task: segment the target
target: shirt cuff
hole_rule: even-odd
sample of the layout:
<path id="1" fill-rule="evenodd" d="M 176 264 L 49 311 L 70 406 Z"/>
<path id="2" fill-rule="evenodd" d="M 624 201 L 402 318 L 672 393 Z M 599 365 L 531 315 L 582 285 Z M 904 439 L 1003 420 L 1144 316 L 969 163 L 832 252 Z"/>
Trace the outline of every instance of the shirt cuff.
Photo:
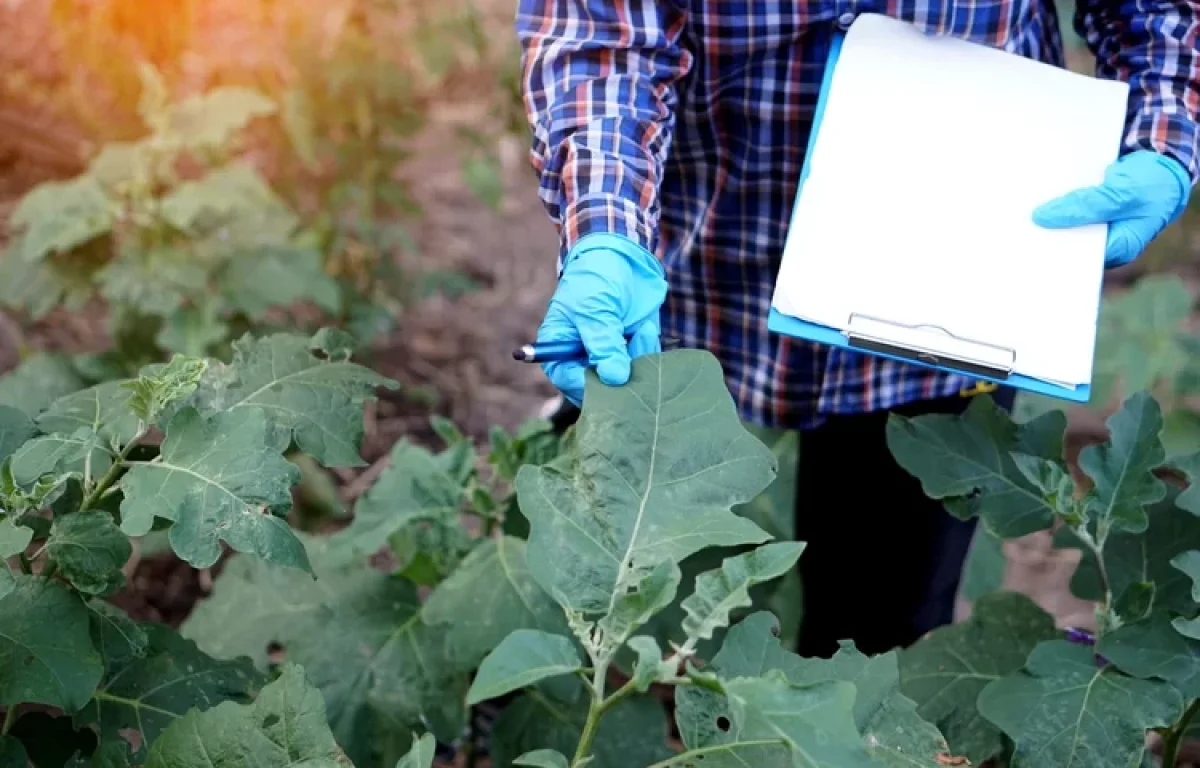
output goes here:
<path id="1" fill-rule="evenodd" d="M 641 207 L 621 197 L 613 195 L 588 195 L 572 201 L 564 212 L 560 248 L 560 270 L 565 261 L 566 257 L 582 238 L 598 234 L 609 234 L 619 236 L 649 254 L 656 254 L 658 246 L 657 230 Z"/>
<path id="2" fill-rule="evenodd" d="M 1138 114 L 1130 126 L 1124 144 L 1125 153 L 1141 150 L 1150 150 L 1176 161 L 1186 172 L 1189 190 L 1200 178 L 1200 161 L 1197 150 L 1200 139 L 1200 127 L 1193 118 L 1185 114 L 1156 111 L 1146 111 Z"/>

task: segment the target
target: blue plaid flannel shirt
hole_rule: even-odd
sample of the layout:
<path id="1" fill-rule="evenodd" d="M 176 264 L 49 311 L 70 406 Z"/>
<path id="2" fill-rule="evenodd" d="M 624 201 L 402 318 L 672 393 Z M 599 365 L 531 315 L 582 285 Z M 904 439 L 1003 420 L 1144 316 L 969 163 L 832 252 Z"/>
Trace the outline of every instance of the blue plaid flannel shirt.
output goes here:
<path id="1" fill-rule="evenodd" d="M 561 235 L 561 256 L 580 238 L 599 231 L 624 235 L 658 256 L 665 266 L 671 288 L 662 314 L 663 330 L 686 346 L 710 349 L 721 361 L 742 418 L 764 425 L 798 430 L 816 426 L 829 414 L 864 412 L 956 393 L 973 382 L 962 377 L 769 334 L 767 316 L 828 50 L 836 28 L 846 28 L 860 12 L 881 12 L 908 21 L 930 33 L 956 36 L 1057 65 L 1065 58 L 1053 0 L 519 0 L 516 24 L 523 51 L 523 95 L 533 138 L 531 155 L 543 202 Z M 1125 150 L 1152 149 L 1176 158 L 1198 178 L 1197 115 L 1200 104 L 1199 0 L 1078 0 L 1075 25 L 1097 58 L 1097 76 L 1127 80 L 1132 85 Z M 886 130 L 888 115 L 879 115 L 879 130 Z"/>

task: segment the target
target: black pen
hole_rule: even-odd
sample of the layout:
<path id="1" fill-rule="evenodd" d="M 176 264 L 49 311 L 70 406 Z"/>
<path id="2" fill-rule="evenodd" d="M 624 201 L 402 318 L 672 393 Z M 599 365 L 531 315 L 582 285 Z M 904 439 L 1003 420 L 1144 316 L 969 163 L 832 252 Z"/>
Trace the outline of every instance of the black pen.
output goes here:
<path id="1" fill-rule="evenodd" d="M 588 356 L 587 352 L 581 341 L 577 340 L 536 342 L 524 345 L 514 350 L 512 354 L 514 360 L 527 363 L 566 362 L 564 361 L 585 361 Z M 673 338 L 662 338 L 661 343 L 664 350 L 678 346 L 678 341 Z M 625 336 L 627 342 L 631 339 L 631 335 Z"/>

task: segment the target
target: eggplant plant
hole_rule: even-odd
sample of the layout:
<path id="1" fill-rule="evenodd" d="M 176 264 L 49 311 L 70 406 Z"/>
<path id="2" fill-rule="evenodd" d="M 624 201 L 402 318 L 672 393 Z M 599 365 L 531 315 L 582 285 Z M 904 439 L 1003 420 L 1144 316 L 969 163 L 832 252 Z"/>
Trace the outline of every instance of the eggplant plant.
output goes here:
<path id="1" fill-rule="evenodd" d="M 1070 584 L 1073 594 L 1096 605 L 1094 627 L 1057 629 L 1050 614 L 1023 596 L 998 591 L 981 597 L 969 622 L 934 631 L 901 654 L 901 690 L 918 704 L 918 711 L 942 730 L 954 752 L 976 763 L 1003 757 L 1013 768 L 1069 765 L 1138 766 L 1154 764 L 1147 752 L 1147 732 L 1154 731 L 1162 738 L 1162 765 L 1173 766 L 1200 700 L 1200 484 L 1200 445 L 1169 457 L 1163 445 L 1164 419 L 1160 405 L 1144 391 L 1130 396 L 1108 420 L 1109 440 L 1083 449 L 1078 464 L 1083 476 L 1073 477 L 1062 455 L 1066 416 L 1055 410 L 1018 424 L 986 398 L 975 400 L 962 416 L 891 417 L 888 427 L 888 443 L 899 464 L 920 480 L 927 495 L 944 500 L 948 512 L 963 518 L 978 517 L 987 533 L 1003 540 L 1053 528 L 1056 546 L 1081 550 L 1082 558 Z"/>
<path id="2" fill-rule="evenodd" d="M 344 333 L 323 330 L 311 339 L 286 334 L 237 340 L 231 362 L 180 356 L 146 367 L 137 376 L 44 398 L 45 391 L 66 386 L 64 378 L 37 380 L 55 372 L 45 365 L 14 374 L 0 388 L 0 668 L 0 764 L 8 768 L 78 766 L 173 768 L 194 765 L 198 749 L 211 766 L 349 765 L 326 722 L 324 697 L 298 665 L 283 665 L 273 677 L 262 673 L 248 660 L 218 661 L 166 626 L 133 620 L 107 599 L 125 586 L 133 539 L 163 530 L 174 554 L 198 569 L 215 565 L 226 547 L 284 568 L 295 581 L 313 584 L 313 568 L 304 545 L 286 521 L 299 471 L 284 455 L 292 446 L 329 468 L 361 465 L 362 406 L 380 388 L 396 384 L 348 360 Z"/>

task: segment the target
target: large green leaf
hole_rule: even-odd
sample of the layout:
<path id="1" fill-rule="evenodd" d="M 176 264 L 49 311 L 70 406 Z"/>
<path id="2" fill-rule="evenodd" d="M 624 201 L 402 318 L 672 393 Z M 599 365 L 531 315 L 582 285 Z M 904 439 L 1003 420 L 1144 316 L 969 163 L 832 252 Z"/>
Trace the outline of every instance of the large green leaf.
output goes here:
<path id="1" fill-rule="evenodd" d="M 103 671 L 101 659 L 91 642 L 88 611 L 81 599 L 62 583 L 35 576 L 14 577 L 7 593 L 0 587 L 0 705 L 9 706 L 21 703 L 40 703 L 72 712 L 84 706 L 91 697 Z"/>
<path id="2" fill-rule="evenodd" d="M 827 681 L 801 686 L 791 684 L 781 672 L 773 671 L 762 677 L 746 677 L 723 681 L 722 685 L 730 707 L 731 721 L 730 733 L 735 741 L 752 742 L 781 741 L 790 752 L 791 764 L 797 768 L 823 768 L 828 765 L 843 768 L 867 767 L 876 765 L 855 725 L 853 712 L 856 690 L 853 684 L 840 681 Z"/>
<path id="3" fill-rule="evenodd" d="M 322 348 L 320 333 L 311 340 L 296 335 L 278 334 L 259 339 L 246 337 L 234 343 L 234 361 L 228 366 L 213 366 L 201 389 L 202 410 L 208 413 L 216 411 L 245 412 L 255 408 L 265 409 L 279 425 L 290 429 L 300 450 L 328 467 L 361 466 L 360 446 L 363 434 L 363 406 L 379 386 L 395 390 L 396 383 L 350 361 L 344 350 Z"/>
<path id="4" fill-rule="evenodd" d="M 1128 674 L 1140 678 L 1157 678 L 1171 682 L 1187 699 L 1200 698 L 1200 642 L 1177 632 L 1168 614 L 1158 613 L 1146 619 L 1122 626 L 1102 636 L 1097 643 L 1097 652 Z"/>
<path id="5" fill-rule="evenodd" d="M 67 395 L 53 402 L 37 419 L 38 429 L 48 434 L 72 435 L 84 427 L 108 441 L 123 446 L 137 434 L 138 420 L 127 404 L 133 392 L 124 385 L 128 382 L 118 380 L 105 383 Z"/>
<path id="6" fill-rule="evenodd" d="M 752 586 L 778 578 L 794 567 L 804 549 L 804 544 L 796 542 L 777 542 L 764 545 L 750 552 L 724 560 L 720 569 L 700 574 L 696 580 L 695 591 L 680 604 L 687 615 L 683 621 L 683 628 L 691 642 L 711 638 L 716 629 L 728 625 L 731 611 L 735 608 L 752 605 L 749 590 Z"/>
<path id="7" fill-rule="evenodd" d="M 1049 412 L 1027 422 L 1016 424 L 987 397 L 975 397 L 962 416 L 937 414 L 909 418 L 897 415 L 890 416 L 887 428 L 887 442 L 894 457 L 905 470 L 919 479 L 926 496 L 945 500 L 948 510 L 960 517 L 982 516 L 991 530 L 1002 538 L 1014 538 L 1050 527 L 1054 519 L 1055 507 L 1018 467 L 1012 454 L 1022 454 L 1054 462 L 1062 461 L 1062 438 L 1067 422 L 1062 411 Z"/>
<path id="8" fill-rule="evenodd" d="M 121 609 L 110 603 L 100 599 L 94 599 L 86 605 L 90 611 L 91 629 L 94 647 L 99 651 L 105 667 L 106 674 L 111 675 L 116 667 L 125 665 L 131 660 L 144 657 L 148 652 L 150 645 L 150 639 L 145 628 L 126 615 Z"/>
<path id="9" fill-rule="evenodd" d="M 249 701 L 266 679 L 246 660 L 220 661 L 207 656 L 192 642 L 181 637 L 173 630 L 162 625 L 145 624 L 141 626 L 149 643 L 142 654 L 130 654 L 128 645 L 113 643 L 106 648 L 114 657 L 106 660 L 106 671 L 93 701 L 74 717 L 77 727 L 92 726 L 104 741 L 123 739 L 123 730 L 138 733 L 138 758 L 144 754 L 144 747 L 191 709 L 207 709 L 225 701 Z"/>
<path id="10" fill-rule="evenodd" d="M 575 680 L 572 686 L 562 691 L 562 699 L 541 687 L 531 689 L 507 707 L 495 722 L 490 753 L 496 768 L 510 768 L 518 757 L 534 750 L 548 749 L 573 756 L 581 737 L 588 710 L 588 697 L 582 681 Z M 589 768 L 629 768 L 633 766 L 649 766 L 670 756 L 666 743 L 669 722 L 661 704 L 651 696 L 636 696 L 624 700 L 605 713 L 597 732 Z"/>
<path id="11" fill-rule="evenodd" d="M 1004 745 L 999 731 L 980 716 L 975 702 L 985 686 L 1019 669 L 1032 649 L 1041 641 L 1053 638 L 1056 634 L 1053 618 L 1028 598 L 1017 593 L 997 592 L 981 597 L 968 621 L 936 629 L 900 654 L 900 690 L 916 703 L 921 717 L 937 726 L 947 740 L 954 754 L 965 756 L 975 764 L 1001 753 Z"/>
<path id="12" fill-rule="evenodd" d="M 1120 409 L 1107 420 L 1111 438 L 1106 443 L 1086 446 L 1080 453 L 1079 466 L 1094 482 L 1088 513 L 1103 527 L 1137 533 L 1145 530 L 1148 524 L 1144 506 L 1158 501 L 1165 495 L 1166 487 L 1152 472 L 1164 462 L 1165 454 L 1159 436 L 1163 424 L 1161 411 L 1156 401 L 1148 393 L 1140 392 L 1128 398 Z"/>
<path id="13" fill-rule="evenodd" d="M 527 556 L 530 571 L 539 584 L 570 612 L 611 615 L 630 589 L 637 590 L 645 577 L 706 547 L 759 543 L 769 536 L 750 521 L 732 513 L 731 506 L 748 501 L 772 481 L 776 468 L 773 454 L 742 427 L 717 360 L 706 351 L 680 350 L 636 359 L 629 382 L 623 387 L 607 387 L 589 372 L 583 409 L 571 447 L 555 464 L 520 469 L 516 483 L 521 509 L 532 525 Z"/>
<path id="14" fill-rule="evenodd" d="M 82 428 L 72 434 L 45 435 L 26 442 L 12 457 L 11 468 L 13 479 L 18 485 L 29 486 L 44 478 L 56 485 L 71 477 L 82 478 L 85 472 L 90 472 L 90 479 L 97 479 L 111 466 L 112 456 L 105 448 L 100 438 L 88 428 Z"/>
<path id="15" fill-rule="evenodd" d="M 390 454 L 388 466 L 373 485 L 355 504 L 353 522 L 333 538 L 335 547 L 344 550 L 347 557 L 354 558 L 372 555 L 389 542 L 389 538 L 407 527 L 419 523 L 436 527 L 460 528 L 459 511 L 463 495 L 462 482 L 448 471 L 444 461 L 405 439 L 395 445 Z"/>
<path id="16" fill-rule="evenodd" d="M 305 549 L 284 521 L 271 512 L 275 508 L 287 508 L 291 502 L 291 487 L 298 481 L 299 471 L 273 446 L 272 427 L 264 410 L 249 408 L 217 413 L 207 419 L 190 406 L 177 412 L 167 425 L 159 458 L 149 462 L 130 462 L 134 465 L 122 480 L 122 529 L 132 537 L 148 534 L 156 516 L 174 521 L 168 536 L 173 550 L 196 568 L 210 567 L 220 557 L 222 540 L 238 551 L 253 553 L 269 561 L 299 569 L 310 569 Z"/>
<path id="17" fill-rule="evenodd" d="M 1119 598 L 1133 585 L 1144 582 L 1154 584 L 1154 611 L 1165 611 L 1193 615 L 1196 605 L 1191 596 L 1192 583 L 1188 576 L 1170 565 L 1173 558 L 1190 550 L 1200 550 L 1200 518 L 1176 506 L 1176 489 L 1168 488 L 1167 496 L 1147 509 L 1149 528 L 1143 533 L 1115 532 L 1109 536 L 1104 549 L 1106 571 L 1113 596 Z M 1102 598 L 1094 556 L 1086 550 L 1071 582 L 1071 591 L 1081 599 L 1098 600 Z M 1064 529 L 1056 536 L 1056 546 L 1077 546 L 1068 530 Z"/>
<path id="18" fill-rule="evenodd" d="M 38 185 L 20 201 L 9 220 L 9 226 L 19 237 L 19 255 L 22 260 L 29 263 L 40 261 L 50 255 L 67 252 L 111 231 L 115 221 L 115 210 L 99 184 L 89 176 L 85 175 L 71 180 L 46 182 Z"/>
<path id="19" fill-rule="evenodd" d="M 197 639 L 203 649 L 221 658 L 247 654 L 265 666 L 270 645 L 280 645 L 288 660 L 300 664 L 324 695 L 333 732 L 355 762 L 367 765 L 373 751 L 387 739 L 427 720 L 434 733 L 447 741 L 455 740 L 464 717 L 467 680 L 454 664 L 447 647 L 448 627 L 428 625 L 423 619 L 415 585 L 359 563 L 346 565 L 320 541 L 309 544 L 317 577 L 315 582 L 252 557 L 236 556 L 225 567 L 214 585 L 213 597 L 199 604 L 182 629 L 186 635 Z"/>
<path id="20" fill-rule="evenodd" d="M 1142 764 L 1147 729 L 1170 726 L 1181 715 L 1183 706 L 1179 693 L 1166 682 L 1140 680 L 1124 675 L 1111 666 L 1098 664 L 1093 649 L 1061 640 L 1041 642 L 1028 657 L 1025 670 L 988 684 L 978 698 L 979 712 L 1016 742 L 1014 766 L 1087 766 L 1091 768 L 1123 768 Z"/>
<path id="21" fill-rule="evenodd" d="M 284 667 L 279 678 L 265 687 L 251 705 L 227 701 L 203 711 L 192 711 L 170 726 L 150 747 L 145 768 L 281 768 L 345 768 L 352 765 L 339 748 L 328 726 L 321 694 L 306 681 L 303 669 L 290 663 Z"/>
<path id="22" fill-rule="evenodd" d="M 267 669 L 270 645 L 306 635 L 315 628 L 321 628 L 329 612 L 328 606 L 336 604 L 342 595 L 362 592 L 375 584 L 378 575 L 365 567 L 334 567 L 327 551 L 329 539 L 307 537 L 302 540 L 310 556 L 316 579 L 299 578 L 293 569 L 275 566 L 252 556 L 233 556 L 224 563 L 220 575 L 215 579 L 210 597 L 198 602 L 181 627 L 181 633 L 196 642 L 203 651 L 217 658 L 229 659 L 244 656 L 250 658 L 259 669 Z"/>
<path id="23" fill-rule="evenodd" d="M 68 358 L 61 354 L 38 352 L 25 359 L 12 371 L 0 378 L 0 404 L 22 410 L 31 420 L 54 401 L 82 388 L 84 384 Z"/>
<path id="24" fill-rule="evenodd" d="M 583 669 L 583 663 L 574 642 L 569 638 L 536 630 L 522 629 L 509 634 L 482 662 L 468 692 L 468 704 L 473 705 L 531 685 L 545 679 L 578 672 Z"/>
<path id="25" fill-rule="evenodd" d="M 710 671 L 721 678 L 759 677 L 776 670 L 794 685 L 836 680 L 852 683 L 857 687 L 853 710 L 855 724 L 881 765 L 912 766 L 938 766 L 937 757 L 949 749 L 938 730 L 918 716 L 914 703 L 901 694 L 897 658 L 894 652 L 868 659 L 847 643 L 831 660 L 802 658 L 784 649 L 777 636 L 778 622 L 770 613 L 754 613 L 729 631 L 720 652 L 713 658 Z M 698 686 L 676 689 L 676 719 L 685 745 L 690 749 L 706 749 L 703 765 L 714 768 L 754 765 L 763 768 L 791 765 L 791 757 L 782 745 L 740 744 L 730 728 L 732 713 L 724 695 Z"/>
<path id="26" fill-rule="evenodd" d="M 126 580 L 122 569 L 132 553 L 131 544 L 107 512 L 99 510 L 72 513 L 56 519 L 46 546 L 47 556 L 58 565 L 60 573 L 77 589 L 86 594 L 95 595 L 108 595 L 123 587 Z"/>
<path id="27" fill-rule="evenodd" d="M 436 587 L 425 602 L 424 615 L 429 624 L 450 624 L 450 650 L 457 663 L 464 668 L 472 668 L 507 636 L 516 629 L 537 629 L 552 634 L 565 634 L 569 631 L 562 610 L 537 584 L 529 574 L 525 558 L 526 543 L 509 535 L 481 542 L 451 575 Z"/>
<path id="28" fill-rule="evenodd" d="M 29 416 L 16 408 L 0 405 L 0 463 L 16 452 L 37 432 L 35 427 Z"/>

